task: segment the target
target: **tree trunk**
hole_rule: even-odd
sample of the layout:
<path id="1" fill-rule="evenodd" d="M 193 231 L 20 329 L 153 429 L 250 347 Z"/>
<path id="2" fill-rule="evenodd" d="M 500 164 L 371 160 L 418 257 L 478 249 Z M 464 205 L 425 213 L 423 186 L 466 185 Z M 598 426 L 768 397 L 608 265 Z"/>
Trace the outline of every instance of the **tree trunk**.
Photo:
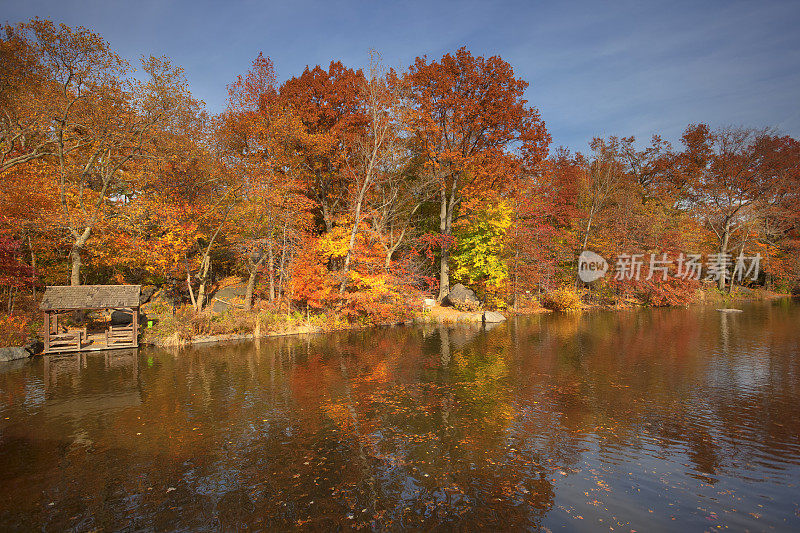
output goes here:
<path id="1" fill-rule="evenodd" d="M 580 286 L 580 272 L 579 270 L 580 266 L 578 263 L 580 255 L 583 251 L 585 251 L 588 244 L 588 240 L 591 228 L 593 222 L 593 218 L 595 211 L 594 206 L 592 206 L 588 218 L 581 249 L 575 257 L 576 274 L 575 281 L 575 289 L 577 290 Z"/>
<path id="2" fill-rule="evenodd" d="M 366 190 L 366 186 L 362 186 L 361 193 L 357 200 L 355 210 L 355 217 L 348 244 L 348 249 L 346 254 L 342 271 L 342 280 L 340 286 L 340 295 L 344 294 L 347 286 L 352 253 L 355 244 L 355 240 L 358 232 L 358 228 L 360 220 L 360 216 L 364 194 Z"/>
<path id="3" fill-rule="evenodd" d="M 284 288 L 285 274 L 285 269 L 287 252 L 287 248 L 286 235 L 287 225 L 284 223 L 282 243 L 281 256 L 279 267 L 280 272 L 279 277 L 277 295 L 279 299 L 285 292 Z"/>
<path id="4" fill-rule="evenodd" d="M 273 245 L 271 239 L 269 243 L 268 253 L 269 283 L 269 301 L 273 302 L 275 298 L 275 289 L 274 270 L 275 264 L 274 260 Z"/>
<path id="5" fill-rule="evenodd" d="M 388 274 L 390 270 L 392 260 L 392 256 L 399 246 L 399 242 L 391 246 L 387 247 L 386 248 L 385 265 L 385 269 Z"/>
<path id="6" fill-rule="evenodd" d="M 726 223 L 724 227 L 721 241 L 720 252 L 720 261 L 722 261 L 722 258 L 727 252 L 730 235 L 730 224 Z M 726 277 L 724 269 L 720 274 L 718 281 L 718 287 L 720 291 L 724 291 L 726 284 Z"/>
<path id="7" fill-rule="evenodd" d="M 205 297 L 208 273 L 210 268 L 210 257 L 207 253 L 203 259 L 201 266 L 199 279 L 200 279 L 196 304 L 196 309 L 199 313 L 202 311 L 205 303 Z"/>
<path id="8" fill-rule="evenodd" d="M 71 266 L 71 286 L 78 286 L 81 284 L 80 279 L 80 272 L 82 265 L 81 253 L 86 242 L 87 242 L 91 232 L 91 227 L 86 227 L 83 233 L 77 237 L 70 252 Z"/>
<path id="9" fill-rule="evenodd" d="M 747 239 L 747 232 L 745 232 L 739 247 L 739 252 L 738 256 L 742 256 L 746 245 Z M 734 277 L 735 271 L 735 265 L 728 286 L 728 294 L 731 294 L 733 289 L 735 276 Z M 740 274 L 741 277 L 744 274 Z"/>
<path id="10" fill-rule="evenodd" d="M 246 290 L 244 297 L 244 310 L 249 312 L 252 308 L 252 300 L 255 282 L 257 275 L 257 268 L 253 268 L 250 272 L 247 285 Z"/>
<path id="11" fill-rule="evenodd" d="M 195 304 L 195 308 L 199 313 L 203 309 L 205 302 L 205 295 L 207 282 L 211 264 L 210 254 L 216 239 L 224 225 L 230 210 L 228 210 L 205 249 L 201 263 L 198 279 L 200 280 L 200 285 L 198 289 L 198 295 Z M 187 265 L 187 272 L 188 270 L 188 263 Z M 190 286 L 190 293 L 191 291 L 191 284 Z"/>
<path id="12" fill-rule="evenodd" d="M 252 301 L 255 283 L 257 279 L 258 272 L 263 263 L 267 256 L 263 256 L 253 267 L 250 272 L 245 294 L 244 301 L 244 307 L 245 311 L 250 311 L 252 308 Z"/>
<path id="13" fill-rule="evenodd" d="M 584 237 L 582 245 L 582 249 L 581 252 L 585 250 L 588 243 L 588 240 L 591 227 L 593 220 L 593 209 L 588 219 L 587 224 L 584 235 Z"/>
<path id="14" fill-rule="evenodd" d="M 323 219 L 326 229 L 326 233 L 330 233 L 333 229 L 333 225 L 329 211 L 327 207 L 324 202 L 320 202 Z"/>
<path id="15" fill-rule="evenodd" d="M 444 242 L 449 238 L 450 234 L 452 217 L 452 201 L 448 202 L 446 189 L 442 190 L 440 213 L 440 232 L 443 238 L 440 257 L 440 275 L 438 300 L 441 301 L 449 294 L 449 259 L 450 253 L 449 246 L 449 242 Z"/>
<path id="16" fill-rule="evenodd" d="M 187 260 L 186 269 L 186 274 L 187 286 L 191 301 L 192 307 L 196 309 L 197 305 L 192 286 L 190 270 L 189 269 L 188 262 Z"/>
<path id="17" fill-rule="evenodd" d="M 77 246 L 73 245 L 70 253 L 71 263 L 71 286 L 80 286 L 80 271 L 82 266 L 80 254 L 81 252 L 81 248 Z"/>

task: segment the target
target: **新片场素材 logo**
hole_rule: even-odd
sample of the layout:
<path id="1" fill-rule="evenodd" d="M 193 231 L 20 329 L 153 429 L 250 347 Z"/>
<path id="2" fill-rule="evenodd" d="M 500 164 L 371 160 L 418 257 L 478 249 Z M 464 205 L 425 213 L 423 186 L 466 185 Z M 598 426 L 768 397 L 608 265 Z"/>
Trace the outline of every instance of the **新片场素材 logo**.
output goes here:
<path id="1" fill-rule="evenodd" d="M 670 277 L 687 280 L 703 280 L 712 281 L 737 279 L 740 283 L 743 279 L 758 280 L 761 258 L 760 253 L 750 256 L 740 254 L 736 257 L 726 253 L 708 254 L 707 261 L 703 264 L 701 254 L 685 254 L 681 252 L 675 257 L 671 257 L 665 252 L 658 254 L 619 254 L 616 259 L 613 279 L 618 281 L 627 280 L 653 279 L 665 281 Z M 583 282 L 590 283 L 604 277 L 610 269 L 609 264 L 604 258 L 595 252 L 584 250 L 580 255 L 578 261 L 578 277 Z M 706 275 L 702 276 L 704 267 Z"/>
<path id="2" fill-rule="evenodd" d="M 585 250 L 580 254 L 578 262 L 578 275 L 580 280 L 586 283 L 589 283 L 605 276 L 609 268 L 608 262 L 603 257 L 596 253 L 591 251 Z"/>

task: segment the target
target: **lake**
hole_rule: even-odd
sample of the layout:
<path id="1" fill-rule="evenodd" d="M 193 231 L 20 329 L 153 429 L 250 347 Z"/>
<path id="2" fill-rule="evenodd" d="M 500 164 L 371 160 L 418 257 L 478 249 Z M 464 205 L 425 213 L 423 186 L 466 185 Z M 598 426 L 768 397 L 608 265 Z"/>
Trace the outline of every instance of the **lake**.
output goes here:
<path id="1" fill-rule="evenodd" d="M 737 305 L 743 313 L 721 313 L 706 307 L 538 315 L 513 319 L 491 328 L 423 326 L 380 328 L 169 351 L 152 349 L 39 358 L 0 366 L 0 530 L 199 530 L 372 529 L 636 531 L 800 529 L 800 304 L 785 299 Z"/>

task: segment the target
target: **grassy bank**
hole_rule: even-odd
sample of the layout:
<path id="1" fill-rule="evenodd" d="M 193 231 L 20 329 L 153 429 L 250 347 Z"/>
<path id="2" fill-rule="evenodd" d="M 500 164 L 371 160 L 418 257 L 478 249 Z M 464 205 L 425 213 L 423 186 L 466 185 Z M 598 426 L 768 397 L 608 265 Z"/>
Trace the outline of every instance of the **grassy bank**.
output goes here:
<path id="1" fill-rule="evenodd" d="M 155 315 L 148 315 L 148 319 L 144 326 L 141 339 L 142 343 L 160 346 L 185 346 L 200 340 L 228 337 L 237 338 L 246 338 L 303 333 L 336 331 L 370 324 L 352 323 L 333 311 L 323 313 L 281 312 L 269 310 L 246 311 L 235 309 L 221 313 L 214 313 L 209 310 L 197 312 L 189 306 L 184 306 L 173 311 Z"/>

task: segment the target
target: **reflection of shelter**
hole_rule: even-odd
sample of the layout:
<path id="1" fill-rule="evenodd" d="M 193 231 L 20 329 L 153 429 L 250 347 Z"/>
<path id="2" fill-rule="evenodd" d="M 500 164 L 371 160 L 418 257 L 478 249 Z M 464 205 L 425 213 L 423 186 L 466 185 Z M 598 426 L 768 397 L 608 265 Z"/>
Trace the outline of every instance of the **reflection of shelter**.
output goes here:
<path id="1" fill-rule="evenodd" d="M 134 347 L 138 347 L 138 317 L 140 285 L 92 285 L 88 286 L 47 286 L 40 308 L 44 313 L 44 352 L 49 353 Z M 70 317 L 74 317 L 76 311 L 93 312 L 100 312 L 106 322 L 97 327 L 94 322 L 85 322 L 80 326 L 70 323 Z"/>
<path id="2" fill-rule="evenodd" d="M 46 390 L 56 385 L 60 377 L 65 378 L 74 388 L 78 386 L 82 373 L 88 366 L 88 358 L 92 357 L 96 364 L 99 357 L 103 357 L 103 367 L 106 372 L 122 371 L 126 376 L 124 380 L 136 384 L 138 376 L 138 351 L 134 349 L 121 349 L 117 350 L 109 350 L 102 354 L 76 353 L 62 356 L 58 355 L 47 355 L 43 357 L 44 364 L 43 377 Z"/>
<path id="3" fill-rule="evenodd" d="M 120 350 L 108 350 L 101 354 L 84 352 L 65 355 L 43 355 L 43 376 L 46 401 L 43 412 L 49 420 L 77 420 L 89 415 L 94 415 L 101 411 L 113 411 L 141 405 L 142 401 L 138 386 L 138 349 L 129 349 Z M 99 375 L 105 379 L 97 379 Z"/>

